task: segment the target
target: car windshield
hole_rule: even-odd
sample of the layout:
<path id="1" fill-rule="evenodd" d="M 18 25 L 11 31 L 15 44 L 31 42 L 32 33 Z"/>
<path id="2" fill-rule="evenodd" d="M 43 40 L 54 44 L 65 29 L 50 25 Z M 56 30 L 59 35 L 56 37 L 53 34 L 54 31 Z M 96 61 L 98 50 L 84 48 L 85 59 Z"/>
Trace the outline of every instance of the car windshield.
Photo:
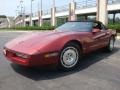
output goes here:
<path id="1" fill-rule="evenodd" d="M 66 23 L 61 26 L 57 28 L 56 27 L 56 31 L 75 31 L 86 32 L 90 32 L 91 31 L 93 26 L 93 22 L 68 22 Z"/>

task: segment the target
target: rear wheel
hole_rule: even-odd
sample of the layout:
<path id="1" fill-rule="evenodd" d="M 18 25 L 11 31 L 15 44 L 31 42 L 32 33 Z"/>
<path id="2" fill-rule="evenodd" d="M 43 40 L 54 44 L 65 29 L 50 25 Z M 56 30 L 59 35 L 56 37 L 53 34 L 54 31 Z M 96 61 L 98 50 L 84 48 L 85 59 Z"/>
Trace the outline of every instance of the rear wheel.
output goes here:
<path id="1" fill-rule="evenodd" d="M 78 65 L 79 62 L 81 57 L 82 57 L 80 46 L 74 43 L 71 43 L 67 44 L 61 52 L 60 57 L 59 68 L 65 70 L 70 70 L 74 68 Z"/>
<path id="2" fill-rule="evenodd" d="M 115 40 L 114 37 L 111 37 L 107 46 L 105 49 L 107 52 L 112 52 L 114 49 Z"/>

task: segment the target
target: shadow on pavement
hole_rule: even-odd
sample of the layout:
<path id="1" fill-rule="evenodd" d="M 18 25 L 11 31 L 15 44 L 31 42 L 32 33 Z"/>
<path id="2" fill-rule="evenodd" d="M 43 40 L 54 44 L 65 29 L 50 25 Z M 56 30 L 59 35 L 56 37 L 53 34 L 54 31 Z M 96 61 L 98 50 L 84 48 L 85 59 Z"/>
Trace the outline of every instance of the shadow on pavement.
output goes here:
<path id="1" fill-rule="evenodd" d="M 118 52 L 120 48 L 115 48 L 115 50 L 111 53 L 106 53 L 102 51 L 98 51 L 94 52 L 91 54 L 87 55 L 84 57 L 83 58 L 81 62 L 79 67 L 75 69 L 68 72 L 61 71 L 57 70 L 54 68 L 48 68 L 50 67 L 46 68 L 40 68 L 42 69 L 36 68 L 27 68 L 19 66 L 20 65 L 11 64 L 11 68 L 12 67 L 14 71 L 27 78 L 37 81 L 41 80 L 45 80 L 54 79 L 66 76 L 67 75 L 69 75 L 80 72 L 83 70 L 84 70 L 90 66 L 102 60 L 106 60 L 104 59 L 107 58 L 112 55 Z"/>

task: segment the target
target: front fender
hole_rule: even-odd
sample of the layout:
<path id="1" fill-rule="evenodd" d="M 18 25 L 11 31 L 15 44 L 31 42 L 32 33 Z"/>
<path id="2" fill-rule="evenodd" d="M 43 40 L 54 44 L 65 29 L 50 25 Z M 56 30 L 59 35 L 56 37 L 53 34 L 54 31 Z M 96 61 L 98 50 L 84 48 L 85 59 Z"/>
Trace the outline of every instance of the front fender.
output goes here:
<path id="1" fill-rule="evenodd" d="M 61 52 L 61 51 L 67 43 L 74 40 L 75 42 L 75 40 L 79 42 L 81 42 L 81 44 L 83 44 L 82 41 L 83 43 L 82 39 L 79 39 L 75 36 L 63 36 L 65 37 L 61 37 L 52 41 L 51 41 L 40 50 L 42 52 L 40 53 L 53 52 Z"/>

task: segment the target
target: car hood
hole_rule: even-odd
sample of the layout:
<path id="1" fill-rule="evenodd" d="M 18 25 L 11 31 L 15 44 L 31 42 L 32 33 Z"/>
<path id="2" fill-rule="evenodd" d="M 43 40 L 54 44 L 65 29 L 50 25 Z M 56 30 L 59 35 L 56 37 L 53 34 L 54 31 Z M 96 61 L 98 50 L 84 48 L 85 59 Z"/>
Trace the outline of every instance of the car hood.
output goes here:
<path id="1" fill-rule="evenodd" d="M 27 54 L 32 54 L 36 52 L 37 49 L 38 51 L 38 47 L 39 45 L 39 49 L 45 46 L 46 45 L 47 45 L 54 40 L 55 40 L 60 37 L 62 36 L 63 32 L 50 31 L 46 31 L 44 32 L 34 32 L 23 35 L 20 36 L 15 39 L 14 39 L 6 44 L 5 47 L 6 48 L 10 50 L 11 50 L 22 53 Z"/>

